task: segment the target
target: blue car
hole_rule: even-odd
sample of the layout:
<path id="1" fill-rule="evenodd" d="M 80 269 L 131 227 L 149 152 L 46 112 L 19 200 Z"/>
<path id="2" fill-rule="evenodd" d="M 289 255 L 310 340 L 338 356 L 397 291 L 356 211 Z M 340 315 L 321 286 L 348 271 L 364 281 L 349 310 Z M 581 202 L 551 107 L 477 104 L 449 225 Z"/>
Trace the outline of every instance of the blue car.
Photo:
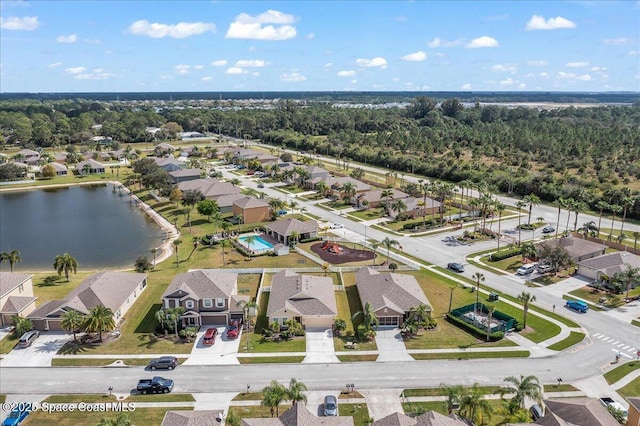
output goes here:
<path id="1" fill-rule="evenodd" d="M 20 424 L 30 413 L 30 409 L 28 408 L 28 404 L 19 404 L 19 407 L 14 408 L 5 419 L 2 424 L 2 426 L 16 426 Z"/>
<path id="2" fill-rule="evenodd" d="M 576 300 L 568 300 L 565 305 L 568 308 L 573 309 L 577 311 L 582 313 L 586 313 L 589 309 L 588 305 L 584 302 Z"/>

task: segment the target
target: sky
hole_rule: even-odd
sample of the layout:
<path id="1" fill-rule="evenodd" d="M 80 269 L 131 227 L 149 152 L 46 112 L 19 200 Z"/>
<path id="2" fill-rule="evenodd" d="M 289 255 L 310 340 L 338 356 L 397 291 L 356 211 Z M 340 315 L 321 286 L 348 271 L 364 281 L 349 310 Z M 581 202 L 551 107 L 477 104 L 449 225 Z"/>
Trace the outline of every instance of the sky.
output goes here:
<path id="1" fill-rule="evenodd" d="M 158 1 L 146 0 L 98 1 L 0 1 L 0 92 L 312 91 L 566 91 L 595 92 L 640 90 L 640 1 L 453 1 Z"/>

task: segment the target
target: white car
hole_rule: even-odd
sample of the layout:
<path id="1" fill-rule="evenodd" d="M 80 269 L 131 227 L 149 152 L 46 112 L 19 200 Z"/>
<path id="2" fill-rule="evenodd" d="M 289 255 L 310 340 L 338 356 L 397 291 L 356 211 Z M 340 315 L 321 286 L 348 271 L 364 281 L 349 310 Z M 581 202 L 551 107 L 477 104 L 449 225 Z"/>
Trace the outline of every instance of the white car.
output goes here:
<path id="1" fill-rule="evenodd" d="M 330 226 L 331 229 L 339 229 L 344 228 L 344 225 L 340 223 L 332 223 Z"/>

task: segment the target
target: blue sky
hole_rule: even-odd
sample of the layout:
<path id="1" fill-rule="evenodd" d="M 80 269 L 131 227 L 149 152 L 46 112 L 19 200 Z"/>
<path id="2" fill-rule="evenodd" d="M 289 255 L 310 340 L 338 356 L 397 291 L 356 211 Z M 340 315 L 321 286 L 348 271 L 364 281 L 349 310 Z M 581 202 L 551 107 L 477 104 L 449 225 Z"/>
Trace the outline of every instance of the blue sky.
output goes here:
<path id="1" fill-rule="evenodd" d="M 414 90 L 437 91 L 640 91 L 640 1 L 341 1 L 113 1 L 1 1 L 0 6 L 0 92 L 229 91 L 395 91 Z"/>

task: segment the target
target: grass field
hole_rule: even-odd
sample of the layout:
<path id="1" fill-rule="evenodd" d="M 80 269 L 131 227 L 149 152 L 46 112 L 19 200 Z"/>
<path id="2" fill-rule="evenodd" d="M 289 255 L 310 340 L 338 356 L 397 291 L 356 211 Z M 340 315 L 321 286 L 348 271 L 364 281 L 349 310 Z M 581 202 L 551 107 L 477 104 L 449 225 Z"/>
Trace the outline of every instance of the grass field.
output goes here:
<path id="1" fill-rule="evenodd" d="M 622 388 L 618 389 L 618 393 L 624 397 L 626 398 L 631 397 L 637 397 L 640 393 L 640 378 L 636 378 L 628 384 Z"/>
<path id="2" fill-rule="evenodd" d="M 412 397 L 435 396 L 446 396 L 447 394 L 445 390 L 441 388 L 413 388 L 409 389 L 405 389 L 403 392 L 405 397 Z M 498 393 L 500 386 L 478 386 L 477 389 L 480 393 L 485 394 L 494 394 Z"/>
<path id="3" fill-rule="evenodd" d="M 572 331 L 568 337 L 554 344 L 549 346 L 548 349 L 553 350 L 560 351 L 570 347 L 583 341 L 585 337 L 585 333 L 576 332 Z"/>
<path id="4" fill-rule="evenodd" d="M 346 403 L 339 403 L 339 416 L 348 416 L 353 417 L 354 426 L 366 426 L 370 424 L 370 418 L 367 406 L 365 403 L 352 404 Z"/>
<path id="5" fill-rule="evenodd" d="M 110 412 L 103 412 L 89 413 L 80 411 L 66 412 L 58 412 L 50 413 L 41 411 L 37 411 L 30 414 L 21 425 L 26 426 L 58 426 L 63 425 L 86 426 L 94 426 L 100 422 L 102 418 L 107 418 L 115 419 L 118 413 Z M 126 413 L 131 425 L 137 425 L 160 426 L 168 408 L 137 408 L 133 411 Z M 174 407 L 170 410 L 191 410 L 191 408 L 181 407 Z"/>
<path id="6" fill-rule="evenodd" d="M 640 361 L 630 361 L 619 366 L 611 370 L 604 374 L 604 379 L 610 384 L 615 383 L 623 378 L 627 375 L 636 370 L 640 368 Z"/>
<path id="7" fill-rule="evenodd" d="M 436 360 L 447 359 L 462 360 L 475 359 L 498 358 L 502 358 L 529 357 L 531 352 L 524 350 L 519 351 L 515 350 L 513 351 L 485 352 L 460 352 L 438 353 L 431 353 L 411 354 L 412 357 L 417 360 Z"/>
<path id="8" fill-rule="evenodd" d="M 570 384 L 567 384 L 563 383 L 558 386 L 557 384 L 547 384 L 543 385 L 543 390 L 545 393 L 564 392 L 572 392 L 579 391 L 579 389 L 574 386 Z"/>
<path id="9" fill-rule="evenodd" d="M 272 357 L 238 357 L 240 364 L 276 364 L 301 363 L 305 356 L 274 356 Z"/>
<path id="10" fill-rule="evenodd" d="M 116 397 L 102 394 L 69 394 L 65 395 L 52 395 L 45 399 L 44 402 L 55 403 L 79 403 L 84 402 L 88 403 L 109 402 L 117 402 Z M 194 402 L 195 400 L 192 394 L 180 393 L 171 393 L 169 394 L 143 395 L 129 395 L 123 402 Z"/>

